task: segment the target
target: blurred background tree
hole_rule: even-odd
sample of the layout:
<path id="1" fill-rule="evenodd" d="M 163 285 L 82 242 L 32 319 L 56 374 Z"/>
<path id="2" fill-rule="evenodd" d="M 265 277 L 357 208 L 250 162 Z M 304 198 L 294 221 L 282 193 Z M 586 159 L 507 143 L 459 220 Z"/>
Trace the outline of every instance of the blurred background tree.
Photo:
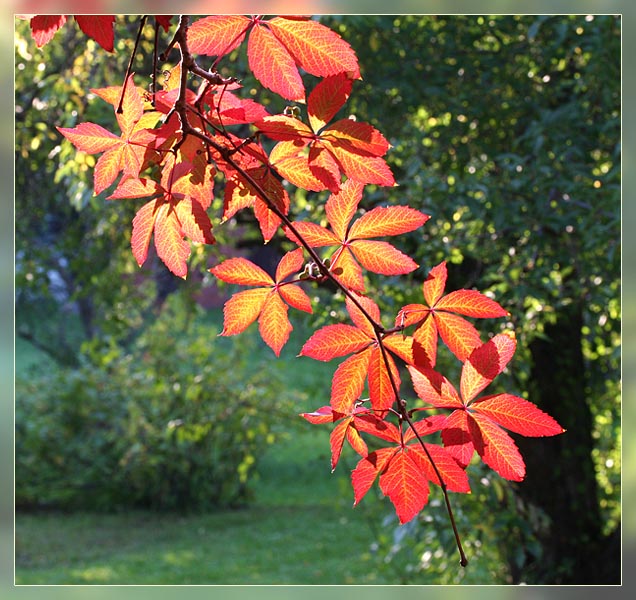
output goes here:
<path id="1" fill-rule="evenodd" d="M 518 440 L 529 470 L 525 483 L 510 485 L 483 471 L 474 470 L 473 499 L 462 503 L 458 518 L 478 540 L 470 550 L 477 559 L 496 542 L 510 581 L 553 583 L 617 583 L 620 566 L 620 18 L 611 16 L 323 16 L 357 51 L 363 73 L 345 110 L 378 127 L 394 146 L 388 156 L 400 187 L 390 189 L 367 186 L 366 208 L 379 203 L 408 204 L 433 216 L 422 231 L 400 240 L 422 267 L 409 277 L 372 279 L 383 288 L 378 299 L 390 313 L 406 303 L 421 301 L 421 280 L 438 261 L 449 260 L 451 287 L 473 287 L 493 294 L 509 311 L 520 344 L 505 387 L 546 408 L 569 431 L 552 439 Z M 135 204 L 92 197 L 92 158 L 62 143 L 54 128 L 88 120 L 106 125 L 113 119 L 110 107 L 87 93 L 88 88 L 120 85 L 136 32 L 135 18 L 117 20 L 117 54 L 109 56 L 69 25 L 51 43 L 35 53 L 26 21 L 16 25 L 16 333 L 74 371 L 87 360 L 102 370 L 113 352 L 117 371 L 126 367 L 120 349 L 147 351 L 145 331 L 161 312 L 167 297 L 177 289 L 182 299 L 169 310 L 194 311 L 204 275 L 183 281 L 167 276 L 161 264 L 139 270 L 129 250 L 129 232 Z M 400 564 L 405 582 L 415 582 L 437 569 L 436 582 L 455 581 L 456 569 L 445 573 L 443 555 L 455 558 L 433 503 L 420 519 L 401 529 L 389 519 L 377 538 L 389 564 Z M 295 196 L 297 217 L 321 218 L 324 196 L 300 191 Z M 148 75 L 152 32 L 147 31 L 134 70 Z M 253 88 L 241 49 L 230 74 L 244 78 L 246 94 Z M 200 273 L 219 248 L 207 248 L 193 254 Z M 235 232 L 224 226 L 214 231 L 222 244 L 231 242 Z M 321 317 L 338 305 L 325 298 Z M 274 101 L 266 91 L 258 99 L 266 104 Z M 232 244 L 254 245 L 250 236 Z M 484 334 L 499 325 L 486 322 Z"/>
<path id="2" fill-rule="evenodd" d="M 619 16 L 455 16 L 335 17 L 330 21 L 358 52 L 364 80 L 351 99 L 347 110 L 383 130 L 394 147 L 389 156 L 400 188 L 377 190 L 370 202 L 403 202 L 432 214 L 424 238 L 411 237 L 409 251 L 423 267 L 412 276 L 414 282 L 441 260 L 450 260 L 452 285 L 490 291 L 509 311 L 520 343 L 510 374 L 518 390 L 558 419 L 568 433 L 548 440 L 518 440 L 529 470 L 525 482 L 511 486 L 519 507 L 537 507 L 547 519 L 533 533 L 541 544 L 533 552 L 507 548 L 513 580 L 559 583 L 618 582 L 620 565 L 620 198 L 621 25 Z M 421 292 L 419 284 L 396 289 L 393 280 L 383 290 L 400 302 L 416 302 Z"/>

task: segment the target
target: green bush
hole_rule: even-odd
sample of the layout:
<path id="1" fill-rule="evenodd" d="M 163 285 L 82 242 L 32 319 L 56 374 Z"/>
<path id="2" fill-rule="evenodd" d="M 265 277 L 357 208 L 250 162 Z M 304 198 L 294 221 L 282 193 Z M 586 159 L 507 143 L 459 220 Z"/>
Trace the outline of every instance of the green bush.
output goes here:
<path id="1" fill-rule="evenodd" d="M 250 482 L 259 456 L 275 438 L 275 424 L 281 411 L 290 414 L 289 398 L 275 364 L 262 354 L 256 340 L 248 335 L 237 341 L 217 338 L 218 328 L 181 316 L 185 311 L 168 310 L 125 351 L 117 346 L 107 347 L 103 342 L 84 352 L 84 364 L 78 369 L 65 368 L 52 373 L 19 378 L 16 382 L 16 461 L 15 498 L 17 508 L 47 507 L 104 510 L 131 507 L 196 510 L 241 504 L 250 499 Z"/>

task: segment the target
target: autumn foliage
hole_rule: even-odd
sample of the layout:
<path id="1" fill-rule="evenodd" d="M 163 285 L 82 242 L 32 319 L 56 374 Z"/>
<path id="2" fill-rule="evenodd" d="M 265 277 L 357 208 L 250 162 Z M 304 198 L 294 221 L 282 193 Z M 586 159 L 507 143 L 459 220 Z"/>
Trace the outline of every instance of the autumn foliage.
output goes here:
<path id="1" fill-rule="evenodd" d="M 509 393 L 481 394 L 508 365 L 516 350 L 515 334 L 500 323 L 500 332 L 484 340 L 470 319 L 497 319 L 509 315 L 497 301 L 476 290 L 464 289 L 446 292 L 446 262 L 431 267 L 421 284 L 421 304 L 409 304 L 383 319 L 364 272 L 395 276 L 414 272 L 421 266 L 398 248 L 400 235 L 421 230 L 430 216 L 406 205 L 377 206 L 363 211 L 365 185 L 396 186 L 385 156 L 391 145 L 374 126 L 348 118 L 336 118 L 361 76 L 355 51 L 337 34 L 312 18 L 222 15 L 198 19 L 157 17 L 153 26 L 171 35 L 159 56 L 179 55 L 178 64 L 160 90 L 153 78 L 127 73 L 119 86 L 91 91 L 112 106 L 119 128 L 115 132 L 90 121 L 58 131 L 80 151 L 99 156 L 94 171 L 94 192 L 113 200 L 142 201 L 132 224 L 132 251 L 140 267 L 146 261 L 152 240 L 160 258 L 176 276 L 187 277 L 191 244 L 214 244 L 213 223 L 222 223 L 245 209 L 253 212 L 265 243 L 280 235 L 292 249 L 283 255 L 273 276 L 243 257 L 230 258 L 209 269 L 220 281 L 245 287 L 225 302 L 223 336 L 238 335 L 256 322 L 263 340 L 278 357 L 292 330 L 289 309 L 312 313 L 312 301 L 305 289 L 327 282 L 341 290 L 349 319 L 318 328 L 303 345 L 299 355 L 322 361 L 341 359 L 334 371 L 330 397 L 313 412 L 301 414 L 309 423 L 331 425 L 331 469 L 335 469 L 346 444 L 360 457 L 351 475 L 354 503 L 358 505 L 377 479 L 381 491 L 392 501 L 401 524 L 411 520 L 427 505 L 432 485 L 441 487 L 454 526 L 447 492 L 470 493 L 467 469 L 478 458 L 505 479 L 521 482 L 525 474 L 524 460 L 509 432 L 526 436 L 552 436 L 565 431 L 554 419 L 527 400 Z M 241 45 L 246 44 L 249 67 L 259 83 L 295 106 L 274 115 L 253 99 L 242 97 L 240 81 L 219 75 L 216 67 Z M 324 195 L 326 221 L 321 224 L 294 219 L 293 186 Z M 113 17 L 77 17 L 79 27 L 108 51 L 113 51 Z M 462 364 L 460 381 L 454 384 L 436 369 L 440 340 Z M 52 39 L 66 17 L 31 17 L 33 35 L 40 46 Z M 223 194 L 223 214 L 209 214 L 213 195 Z M 456 532 L 462 564 L 466 561 Z"/>

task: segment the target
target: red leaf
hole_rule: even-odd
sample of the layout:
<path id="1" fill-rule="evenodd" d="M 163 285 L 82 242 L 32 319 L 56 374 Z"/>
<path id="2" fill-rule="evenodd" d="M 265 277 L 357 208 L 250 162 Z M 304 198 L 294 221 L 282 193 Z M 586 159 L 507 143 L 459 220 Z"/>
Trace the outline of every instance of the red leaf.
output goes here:
<path id="1" fill-rule="evenodd" d="M 369 344 L 369 338 L 356 327 L 344 324 L 334 324 L 325 326 L 314 333 L 304 345 L 299 356 L 307 356 L 316 360 L 327 361 L 337 357 L 346 355 L 364 348 Z"/>
<path id="2" fill-rule="evenodd" d="M 283 44 L 269 31 L 262 26 L 257 25 L 251 31 L 248 43 L 248 57 L 249 65 L 254 75 L 264 86 L 287 100 L 301 102 L 305 102 L 305 91 L 303 82 L 295 62 Z"/>
<path id="3" fill-rule="evenodd" d="M 337 420 L 345 415 L 335 413 L 330 406 L 323 406 L 311 413 L 301 413 L 300 415 L 308 421 L 313 424 L 318 424 L 331 423 Z"/>
<path id="4" fill-rule="evenodd" d="M 428 305 L 411 304 L 403 307 L 398 313 L 395 325 L 406 327 L 415 325 L 416 329 L 413 336 L 421 348 L 425 351 L 432 366 L 436 363 L 438 332 L 448 347 L 460 360 L 465 361 L 475 349 L 482 345 L 478 330 L 460 315 L 483 318 L 504 316 L 508 314 L 497 302 L 474 290 L 459 290 L 443 295 L 447 279 L 446 263 L 442 262 L 431 269 L 422 287 L 424 299 Z"/>
<path id="5" fill-rule="evenodd" d="M 293 328 L 287 316 L 288 310 L 287 306 L 277 293 L 270 293 L 266 298 L 262 311 L 259 318 L 259 331 L 263 340 L 274 352 L 278 356 L 286 343 Z"/>
<path id="6" fill-rule="evenodd" d="M 342 362 L 336 370 L 333 376 L 331 388 L 331 397 L 330 404 L 333 410 L 340 413 L 347 413 L 351 411 L 355 403 L 360 397 L 364 388 L 371 356 L 372 349 L 368 348 L 349 357 Z"/>
<path id="7" fill-rule="evenodd" d="M 377 347 L 372 349 L 368 372 L 369 392 L 372 408 L 377 411 L 381 411 L 389 409 L 396 400 L 396 395 L 392 385 L 389 373 L 391 373 L 395 384 L 399 392 L 400 380 L 398 369 L 390 355 L 386 355 L 389 365 L 388 369 L 380 348 Z"/>
<path id="8" fill-rule="evenodd" d="M 468 477 L 464 469 L 461 468 L 453 457 L 446 448 L 433 444 L 424 444 L 433 461 L 437 470 L 440 474 L 444 483 L 449 491 L 463 493 L 470 493 L 470 488 Z M 408 445 L 411 456 L 419 467 L 423 472 L 428 480 L 437 485 L 440 485 L 439 478 L 431 461 L 426 453 L 419 444 L 420 443 Z"/>
<path id="9" fill-rule="evenodd" d="M 115 16 L 99 16 L 75 15 L 75 18 L 81 30 L 88 36 L 94 40 L 108 52 L 114 52 L 114 28 Z"/>
<path id="10" fill-rule="evenodd" d="M 224 328 L 220 335 L 227 336 L 239 334 L 244 331 L 257 319 L 270 292 L 268 288 L 260 287 L 236 293 L 224 304 Z"/>
<path id="11" fill-rule="evenodd" d="M 380 241 L 359 240 L 355 240 L 348 245 L 353 253 L 363 267 L 372 272 L 387 275 L 397 275 L 409 273 L 418 268 L 418 265 L 411 258 L 398 250 L 389 243 Z"/>
<path id="12" fill-rule="evenodd" d="M 505 393 L 482 398 L 474 402 L 471 407 L 474 411 L 487 416 L 505 428 L 516 433 L 529 437 L 553 436 L 565 431 L 556 420 L 532 403 L 519 397 Z"/>
<path id="13" fill-rule="evenodd" d="M 358 504 L 370 489 L 379 473 L 383 470 L 392 457 L 396 452 L 396 448 L 380 448 L 360 460 L 355 468 L 352 472 L 351 476 L 354 493 L 354 506 Z"/>
<path id="14" fill-rule="evenodd" d="M 348 118 L 339 120 L 330 125 L 323 133 L 323 139 L 331 141 L 346 150 L 363 156 L 374 157 L 381 157 L 387 152 L 390 146 L 385 137 L 376 129 L 367 123 Z"/>
<path id="15" fill-rule="evenodd" d="M 429 491 L 428 480 L 420 468 L 419 462 L 415 462 L 409 451 L 405 449 L 396 453 L 380 476 L 379 483 L 382 492 L 389 497 L 395 507 L 398 518 L 401 524 L 408 522 L 418 514 L 428 501 Z"/>
<path id="16" fill-rule="evenodd" d="M 407 364 L 408 370 L 415 390 L 418 396 L 425 402 L 439 408 L 463 408 L 463 403 L 455 389 L 445 377 L 435 371 L 419 369 Z"/>
<path id="17" fill-rule="evenodd" d="M 516 347 L 516 340 L 505 334 L 499 334 L 473 351 L 464 364 L 462 371 L 460 386 L 461 395 L 465 404 L 469 405 L 476 395 L 491 383 L 493 379 L 502 372 L 514 354 Z"/>
<path id="18" fill-rule="evenodd" d="M 220 279 L 228 283 L 234 284 L 258 286 L 267 286 L 275 284 L 273 279 L 262 269 L 247 259 L 240 257 L 227 259 L 222 263 L 210 269 L 210 272 Z"/>
<path id="19" fill-rule="evenodd" d="M 360 77 L 357 59 L 354 51 L 338 34 L 318 22 L 310 20 L 299 20 L 280 17 L 276 17 L 267 22 L 274 35 L 278 38 L 300 66 L 310 74 L 320 77 L 325 77 L 347 71 L 349 78 L 356 79 Z"/>
<path id="20" fill-rule="evenodd" d="M 307 101 L 307 110 L 310 124 L 314 132 L 319 132 L 334 116 L 346 102 L 352 90 L 353 81 L 343 73 L 337 75 L 326 77 L 316 86 L 310 94 Z"/>
<path id="21" fill-rule="evenodd" d="M 444 445 L 453 458 L 457 461 L 459 465 L 465 468 L 470 462 L 474 454 L 475 450 L 468 424 L 468 411 L 456 410 L 447 417 L 444 428 L 441 435 Z"/>
<path id="22" fill-rule="evenodd" d="M 240 15 L 214 15 L 194 21 L 188 29 L 187 36 L 189 52 L 219 57 L 228 54 L 241 44 L 250 25 L 250 19 Z"/>
<path id="23" fill-rule="evenodd" d="M 525 475 L 525 464 L 513 439 L 502 429 L 487 417 L 472 412 L 468 417 L 468 423 L 473 445 L 483 461 L 501 476 L 506 479 L 514 481 L 522 481 Z"/>
<path id="24" fill-rule="evenodd" d="M 30 25 L 33 39 L 34 39 L 38 48 L 42 47 L 51 40 L 59 28 L 61 28 L 66 22 L 66 15 L 36 15 L 31 18 Z"/>
<path id="25" fill-rule="evenodd" d="M 416 210 L 406 206 L 391 206 L 387 207 L 377 207 L 361 216 L 351 227 L 349 235 L 350 239 L 378 237 L 385 236 L 394 236 L 413 231 L 422 226 L 430 217 Z"/>

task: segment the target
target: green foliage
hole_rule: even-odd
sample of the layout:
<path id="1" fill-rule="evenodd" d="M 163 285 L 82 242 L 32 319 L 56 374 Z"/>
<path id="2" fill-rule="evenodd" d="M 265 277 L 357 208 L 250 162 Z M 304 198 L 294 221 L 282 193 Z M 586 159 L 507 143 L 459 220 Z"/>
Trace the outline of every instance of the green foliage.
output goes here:
<path id="1" fill-rule="evenodd" d="M 273 427 L 279 411 L 290 412 L 289 396 L 276 372 L 257 363 L 249 337 L 244 344 L 225 345 L 216 340 L 217 326 L 186 318 L 187 312 L 176 308 L 164 311 L 160 318 L 137 339 L 130 351 L 102 342 L 86 349 L 84 365 L 78 369 L 63 369 L 54 374 L 17 379 L 16 386 L 16 501 L 17 507 L 55 507 L 106 510 L 133 506 L 163 509 L 200 509 L 241 504 L 250 498 L 250 483 L 259 456 L 276 437 Z"/>

